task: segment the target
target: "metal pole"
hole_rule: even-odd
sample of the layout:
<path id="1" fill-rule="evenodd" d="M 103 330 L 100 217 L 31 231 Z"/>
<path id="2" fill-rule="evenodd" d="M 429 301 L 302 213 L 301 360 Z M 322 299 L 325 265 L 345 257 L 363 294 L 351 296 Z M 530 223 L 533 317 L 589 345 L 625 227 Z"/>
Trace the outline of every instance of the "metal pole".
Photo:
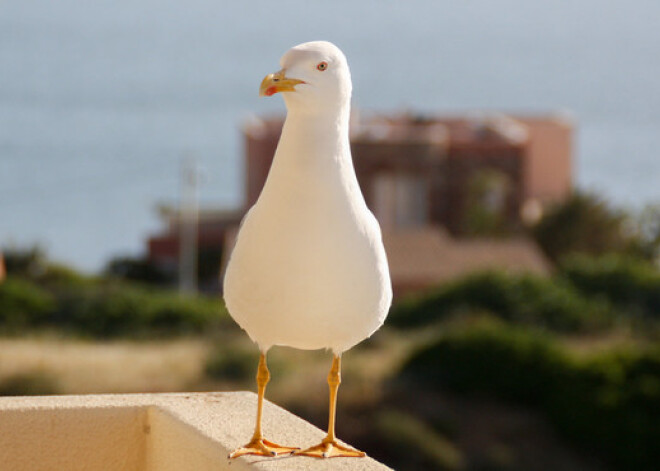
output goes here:
<path id="1" fill-rule="evenodd" d="M 197 292 L 197 264 L 198 216 L 198 199 L 197 190 L 198 178 L 196 160 L 191 156 L 186 156 L 183 161 L 181 171 L 181 196 L 179 218 L 180 244 L 179 257 L 179 290 L 181 294 L 193 294 Z"/>

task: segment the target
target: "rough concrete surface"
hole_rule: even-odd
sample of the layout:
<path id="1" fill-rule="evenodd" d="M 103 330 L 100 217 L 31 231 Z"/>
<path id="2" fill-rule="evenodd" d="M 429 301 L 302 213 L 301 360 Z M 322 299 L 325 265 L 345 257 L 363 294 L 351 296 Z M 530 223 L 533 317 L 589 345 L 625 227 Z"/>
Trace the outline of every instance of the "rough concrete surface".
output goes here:
<path id="1" fill-rule="evenodd" d="M 227 456 L 230 451 L 248 441 L 253 431 L 256 409 L 256 394 L 248 392 L 229 392 L 225 393 L 197 393 L 20 397 L 0 398 L 0 470 L 23 471 L 147 471 L 292 470 L 384 470 L 391 469 L 370 458 L 336 458 L 323 460 L 306 457 L 265 458 L 248 456 L 229 461 Z M 268 401 L 264 405 L 263 430 L 265 437 L 277 443 L 304 448 L 318 443 L 326 434 L 321 430 Z"/>

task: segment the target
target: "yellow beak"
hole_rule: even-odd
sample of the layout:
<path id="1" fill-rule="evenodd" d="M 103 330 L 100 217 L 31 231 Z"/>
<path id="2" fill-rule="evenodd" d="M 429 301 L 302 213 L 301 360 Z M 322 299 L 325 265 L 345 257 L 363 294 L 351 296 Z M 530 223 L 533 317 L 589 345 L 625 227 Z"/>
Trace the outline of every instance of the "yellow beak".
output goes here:
<path id="1" fill-rule="evenodd" d="M 298 79 L 286 77 L 284 69 L 277 72 L 267 75 L 261 83 L 259 93 L 260 96 L 271 96 L 276 93 L 281 92 L 287 92 L 294 91 L 296 85 L 306 83 L 303 81 Z"/>

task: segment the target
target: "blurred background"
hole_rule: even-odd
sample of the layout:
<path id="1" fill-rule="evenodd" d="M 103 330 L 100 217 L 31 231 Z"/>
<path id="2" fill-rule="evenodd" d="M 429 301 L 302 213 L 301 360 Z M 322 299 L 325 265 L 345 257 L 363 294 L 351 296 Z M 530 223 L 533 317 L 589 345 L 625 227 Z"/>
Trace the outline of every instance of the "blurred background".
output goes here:
<path id="1" fill-rule="evenodd" d="M 312 2 L 125 1 L 8 1 L 0 7 L 0 395 L 254 389 L 257 350 L 224 311 L 218 277 L 231 249 L 238 221 L 260 192 L 279 134 L 284 108 L 281 98 L 261 99 L 256 95 L 261 78 L 279 68 L 279 57 L 294 44 L 322 38 L 336 43 L 349 58 L 354 86 L 351 138 L 356 169 L 366 200 L 382 224 L 396 296 L 388 323 L 373 338 L 345 354 L 337 435 L 397 470 L 653 470 L 660 459 L 660 159 L 655 145 L 660 128 L 659 4 L 650 0 L 559 0 L 537 4 L 521 0 Z M 327 418 L 327 353 L 272 349 L 268 398 L 325 429 Z"/>

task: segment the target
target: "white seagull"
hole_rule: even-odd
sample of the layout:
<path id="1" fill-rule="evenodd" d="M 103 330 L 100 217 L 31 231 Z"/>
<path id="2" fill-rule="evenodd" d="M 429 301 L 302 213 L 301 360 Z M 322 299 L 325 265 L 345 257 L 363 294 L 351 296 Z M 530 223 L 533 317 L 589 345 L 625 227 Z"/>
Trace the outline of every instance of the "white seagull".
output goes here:
<path id="1" fill-rule="evenodd" d="M 348 64 L 343 52 L 329 41 L 313 41 L 293 47 L 280 60 L 281 70 L 265 77 L 261 84 L 260 95 L 270 96 L 281 91 L 288 112 L 267 181 L 257 201 L 243 219 L 224 279 L 224 296 L 230 314 L 258 346 L 261 352 L 257 375 L 258 405 L 255 431 L 251 441 L 231 454 L 231 458 L 249 454 L 271 456 L 288 453 L 319 457 L 351 456 L 360 458 L 364 453 L 339 444 L 335 435 L 335 415 L 337 392 L 340 381 L 340 361 L 342 353 L 373 334 L 383 323 L 391 304 L 392 292 L 387 261 L 378 222 L 367 207 L 360 190 L 353 166 L 349 141 L 349 121 L 352 86 Z M 320 444 L 305 450 L 277 445 L 263 438 L 261 428 L 263 397 L 270 376 L 266 363 L 266 353 L 274 345 L 306 349 L 332 349 L 333 360 L 328 379 L 330 390 L 329 423 L 327 436 Z"/>

